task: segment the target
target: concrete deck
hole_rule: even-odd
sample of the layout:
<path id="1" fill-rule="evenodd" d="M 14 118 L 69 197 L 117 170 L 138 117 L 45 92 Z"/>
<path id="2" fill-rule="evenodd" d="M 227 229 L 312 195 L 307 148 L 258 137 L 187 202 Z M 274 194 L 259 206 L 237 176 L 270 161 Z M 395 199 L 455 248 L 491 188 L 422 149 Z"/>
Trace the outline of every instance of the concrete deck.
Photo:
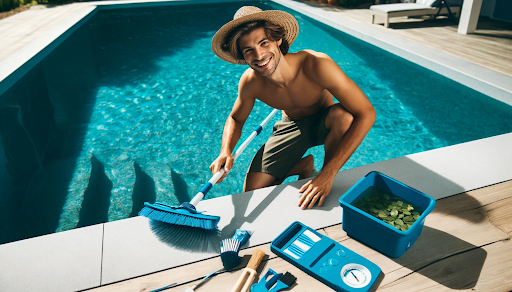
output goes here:
<path id="1" fill-rule="evenodd" d="M 201 245 L 192 245 L 182 238 L 177 238 L 172 234 L 181 234 L 183 229 L 171 234 L 167 228 L 150 223 L 146 218 L 134 218 L 87 227 L 17 242 L 0 245 L 0 291 L 73 291 L 97 287 L 203 260 L 218 256 L 218 243 L 221 238 L 230 237 L 235 229 L 245 228 L 256 231 L 247 246 L 267 244 L 288 225 L 299 218 L 305 224 L 317 229 L 337 224 L 341 222 L 341 209 L 336 201 L 347 189 L 368 172 L 374 170 L 380 171 L 438 199 L 447 197 L 512 179 L 512 154 L 509 149 L 512 142 L 512 133 L 415 154 L 344 171 L 337 175 L 331 194 L 323 207 L 303 212 L 295 206 L 298 195 L 299 182 L 201 202 L 198 209 L 221 216 L 220 228 L 221 234 L 198 234 L 203 241 Z M 505 75 L 392 35 L 325 10 L 289 0 L 274 1 L 290 7 L 389 51 L 395 53 L 507 103 L 512 104 L 512 79 Z M 106 1 L 73 4 L 51 8 L 54 12 L 42 17 L 49 23 L 39 28 L 26 29 L 24 38 L 8 37 L 11 44 L 25 41 L 25 45 L 7 54 L 0 64 L 0 81 L 4 79 L 50 44 L 69 28 L 94 11 L 94 5 L 110 5 L 114 3 L 141 3 L 137 1 Z M 11 21 L 16 21 L 20 27 L 30 23 L 31 18 L 37 18 L 34 14 L 24 19 L 23 13 L 37 13 L 33 8 L 27 11 L 0 21 L 0 39 L 12 32 Z M 0 49 L 3 55 L 6 45 L 2 41 Z M 287 214 L 274 221 L 276 214 Z"/>

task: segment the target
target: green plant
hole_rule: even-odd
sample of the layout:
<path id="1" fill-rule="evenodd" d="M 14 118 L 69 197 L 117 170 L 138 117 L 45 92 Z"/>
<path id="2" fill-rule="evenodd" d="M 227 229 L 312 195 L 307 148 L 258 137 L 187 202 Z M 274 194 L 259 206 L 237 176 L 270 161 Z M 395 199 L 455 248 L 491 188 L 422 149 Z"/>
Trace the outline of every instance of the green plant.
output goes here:
<path id="1" fill-rule="evenodd" d="M 31 1 L 31 6 L 39 5 L 38 4 L 38 2 L 34 0 Z"/>

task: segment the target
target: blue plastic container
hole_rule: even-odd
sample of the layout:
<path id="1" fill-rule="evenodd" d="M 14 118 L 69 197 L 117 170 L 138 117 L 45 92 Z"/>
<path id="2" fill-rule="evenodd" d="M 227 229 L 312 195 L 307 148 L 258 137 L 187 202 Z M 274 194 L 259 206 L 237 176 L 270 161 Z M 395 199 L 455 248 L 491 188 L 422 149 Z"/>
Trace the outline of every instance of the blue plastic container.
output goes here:
<path id="1" fill-rule="evenodd" d="M 374 171 L 369 173 L 361 179 L 344 194 L 339 198 L 339 204 L 343 208 L 342 223 L 343 230 L 351 237 L 357 240 L 389 257 L 398 258 L 413 245 L 417 238 L 421 233 L 426 216 L 434 209 L 436 203 L 433 198 L 379 172 Z M 421 215 L 407 231 L 401 231 L 353 206 L 352 204 L 369 186 L 375 186 L 380 188 L 404 199 L 424 210 Z"/>

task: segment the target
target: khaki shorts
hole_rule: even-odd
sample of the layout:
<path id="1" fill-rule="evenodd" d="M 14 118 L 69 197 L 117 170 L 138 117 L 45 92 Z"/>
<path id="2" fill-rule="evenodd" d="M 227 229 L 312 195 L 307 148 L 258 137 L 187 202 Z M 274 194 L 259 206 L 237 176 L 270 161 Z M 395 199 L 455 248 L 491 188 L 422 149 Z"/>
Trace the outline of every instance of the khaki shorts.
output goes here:
<path id="1" fill-rule="evenodd" d="M 332 105 L 309 117 L 299 120 L 293 120 L 288 117 L 283 115 L 282 121 L 277 121 L 273 128 L 273 133 L 268 140 L 259 150 L 254 157 L 250 166 L 248 172 L 260 172 L 270 174 L 280 180 L 284 179 L 287 175 L 300 160 L 307 150 L 312 147 L 319 145 L 323 145 L 327 136 L 330 132 L 325 126 L 325 119 Z"/>

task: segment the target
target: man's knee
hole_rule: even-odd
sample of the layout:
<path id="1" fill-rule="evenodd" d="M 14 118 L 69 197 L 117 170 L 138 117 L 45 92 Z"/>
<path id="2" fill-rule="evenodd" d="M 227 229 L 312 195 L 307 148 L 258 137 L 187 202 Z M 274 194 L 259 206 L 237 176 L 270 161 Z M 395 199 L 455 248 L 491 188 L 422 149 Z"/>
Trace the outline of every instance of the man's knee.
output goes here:
<path id="1" fill-rule="evenodd" d="M 244 184 L 244 186 L 243 191 L 246 192 L 274 185 L 276 181 L 276 177 L 273 176 L 265 173 L 259 172 L 249 172 L 246 177 Z"/>
<path id="2" fill-rule="evenodd" d="M 340 104 L 336 104 L 330 109 L 328 114 L 326 118 L 326 128 L 330 130 L 338 130 L 344 133 L 344 132 L 348 131 L 354 120 L 354 118 L 352 114 L 343 108 Z"/>

